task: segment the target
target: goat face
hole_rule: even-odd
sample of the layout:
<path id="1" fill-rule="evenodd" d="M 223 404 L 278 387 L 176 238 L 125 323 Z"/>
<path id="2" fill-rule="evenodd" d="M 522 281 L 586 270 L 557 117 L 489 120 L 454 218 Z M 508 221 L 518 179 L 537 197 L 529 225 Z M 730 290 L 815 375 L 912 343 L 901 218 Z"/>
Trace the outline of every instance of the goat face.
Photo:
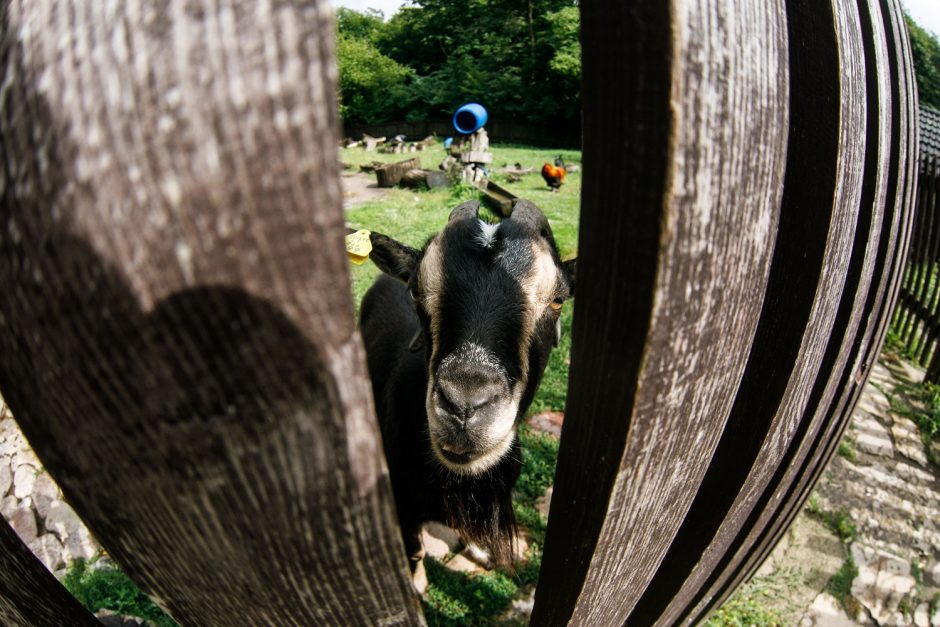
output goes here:
<path id="1" fill-rule="evenodd" d="M 511 218 L 490 225 L 477 218 L 478 202 L 463 203 L 452 212 L 445 228 L 419 252 L 382 235 L 372 234 L 373 259 L 382 270 L 407 282 L 422 327 L 413 344 L 422 344 L 428 368 L 426 407 L 431 447 L 435 456 L 447 469 L 462 475 L 478 475 L 493 466 L 511 450 L 516 424 L 531 402 L 552 348 L 560 338 L 560 306 L 574 291 L 574 261 L 560 262 L 548 220 L 533 203 L 517 200 Z"/>

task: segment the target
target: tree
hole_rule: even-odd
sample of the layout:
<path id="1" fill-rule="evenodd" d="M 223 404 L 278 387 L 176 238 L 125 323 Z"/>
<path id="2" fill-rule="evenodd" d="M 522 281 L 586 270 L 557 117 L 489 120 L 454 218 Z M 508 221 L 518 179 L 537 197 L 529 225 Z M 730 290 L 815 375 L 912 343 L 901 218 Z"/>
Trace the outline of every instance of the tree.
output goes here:
<path id="1" fill-rule="evenodd" d="M 376 36 L 376 45 L 383 53 L 416 71 L 415 94 L 411 117 L 434 117 L 446 115 L 467 100 L 479 101 L 487 107 L 493 116 L 546 123 L 571 121 L 579 118 L 580 108 L 579 94 L 580 66 L 578 39 L 578 8 L 572 0 L 471 0 L 459 4 L 447 0 L 413 0 L 413 5 L 400 9 Z"/>
<path id="2" fill-rule="evenodd" d="M 910 16 L 905 15 L 911 42 L 912 54 L 920 102 L 940 110 L 940 44 L 935 35 L 920 27 Z"/>
<path id="3" fill-rule="evenodd" d="M 369 8 L 362 12 L 339 6 L 336 11 L 337 35 L 373 41 L 384 28 L 384 15 L 381 11 Z"/>
<path id="4" fill-rule="evenodd" d="M 346 123 L 367 123 L 391 119 L 404 114 L 413 98 L 410 86 L 414 77 L 414 71 L 385 56 L 368 40 L 340 34 L 337 39 L 337 53 L 339 70 L 340 113 Z"/>

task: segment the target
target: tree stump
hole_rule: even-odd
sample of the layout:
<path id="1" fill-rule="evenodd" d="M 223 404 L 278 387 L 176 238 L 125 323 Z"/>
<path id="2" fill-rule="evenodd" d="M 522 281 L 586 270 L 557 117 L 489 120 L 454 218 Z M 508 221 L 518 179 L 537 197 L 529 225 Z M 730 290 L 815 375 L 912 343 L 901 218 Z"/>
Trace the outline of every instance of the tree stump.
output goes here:
<path id="1" fill-rule="evenodd" d="M 394 187 L 400 183 L 404 174 L 410 170 L 415 169 L 420 169 L 420 159 L 414 158 L 391 164 L 389 164 L 376 168 L 377 183 L 380 188 Z"/>

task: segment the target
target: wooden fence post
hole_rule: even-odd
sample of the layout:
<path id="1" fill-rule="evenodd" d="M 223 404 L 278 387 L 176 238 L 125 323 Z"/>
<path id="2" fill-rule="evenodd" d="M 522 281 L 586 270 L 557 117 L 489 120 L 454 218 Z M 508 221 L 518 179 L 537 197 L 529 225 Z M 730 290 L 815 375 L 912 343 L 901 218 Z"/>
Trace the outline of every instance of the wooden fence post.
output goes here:
<path id="1" fill-rule="evenodd" d="M 0 388 L 37 453 L 76 510 L 130 576 L 183 624 L 405 624 L 422 622 L 402 551 L 351 304 L 338 174 L 329 10 L 324 2 L 107 5 L 21 0 L 0 4 L 0 294 Z M 910 236 L 916 129 L 910 56 L 898 0 L 675 0 L 669 3 L 583 3 L 584 191 L 569 403 L 533 624 L 634 625 L 696 623 L 758 565 L 787 526 L 832 453 L 881 344 L 899 286 Z M 1 526 L 0 616 L 12 623 L 88 621 Z M 23 612 L 45 587 L 55 597 L 46 615 Z"/>
<path id="2" fill-rule="evenodd" d="M 422 621 L 400 540 L 350 293 L 338 172 L 331 10 L 327 2 L 97 3 L 26 0 L 0 3 L 0 153 L 0 389 L 34 449 L 71 504 L 123 569 L 181 624 L 195 625 L 413 624 Z M 0 581 L 18 576 L 3 554 Z M 15 598 L 18 587 L 0 586 Z"/>
<path id="3" fill-rule="evenodd" d="M 909 234 L 914 138 L 910 57 L 896 1 L 859 0 L 755 2 L 726 0 L 629 9 L 582 5 L 582 31 L 584 48 L 584 183 L 579 258 L 579 286 L 567 411 L 533 624 L 634 625 L 696 624 L 756 568 L 784 530 L 832 454 L 883 339 L 903 267 Z"/>
<path id="4" fill-rule="evenodd" d="M 100 623 L 78 603 L 21 541 L 9 524 L 0 518 L 0 624 L 7 626 L 39 626 L 66 625 L 78 627 L 100 627 Z"/>

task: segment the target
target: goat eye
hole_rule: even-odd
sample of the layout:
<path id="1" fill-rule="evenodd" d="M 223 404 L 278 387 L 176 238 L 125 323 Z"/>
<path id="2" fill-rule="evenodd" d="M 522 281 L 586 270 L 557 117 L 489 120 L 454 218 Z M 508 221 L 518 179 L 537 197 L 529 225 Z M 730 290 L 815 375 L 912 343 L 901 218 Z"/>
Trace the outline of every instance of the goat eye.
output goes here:
<path id="1" fill-rule="evenodd" d="M 565 300 L 565 299 L 561 297 L 556 297 L 548 306 L 554 311 L 560 311 Z"/>

